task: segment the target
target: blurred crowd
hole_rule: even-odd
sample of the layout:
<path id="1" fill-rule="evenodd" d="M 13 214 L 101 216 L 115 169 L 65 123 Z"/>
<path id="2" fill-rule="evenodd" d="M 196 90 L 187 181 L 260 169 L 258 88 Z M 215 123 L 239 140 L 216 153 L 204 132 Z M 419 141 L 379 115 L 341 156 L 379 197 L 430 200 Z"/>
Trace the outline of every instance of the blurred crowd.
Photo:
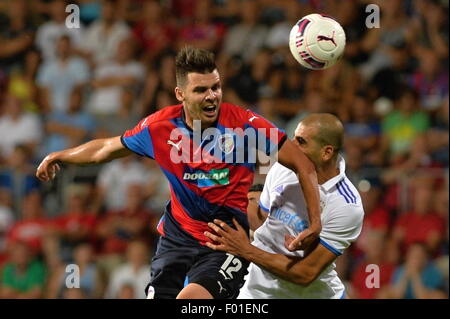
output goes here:
<path id="1" fill-rule="evenodd" d="M 360 191 L 365 209 L 364 227 L 359 239 L 337 262 L 337 269 L 352 298 L 448 298 L 448 144 L 449 140 L 448 61 L 448 0 L 132 0 L 71 0 L 80 7 L 81 28 L 66 28 L 66 2 L 62 0 L 0 0 L 0 137 L 0 228 L 0 298 L 144 298 L 143 288 L 148 281 L 150 260 L 157 239 L 156 226 L 169 196 L 168 184 L 157 165 L 150 160 L 133 156 L 99 166 L 64 168 L 53 183 L 40 183 L 34 176 L 37 164 L 50 152 L 74 146 L 90 139 L 119 135 L 136 124 L 139 119 L 165 106 L 177 104 L 173 91 L 175 85 L 174 56 L 179 48 L 190 45 L 214 51 L 224 87 L 224 100 L 258 112 L 292 135 L 299 120 L 310 112 L 329 112 L 337 115 L 345 124 L 345 155 L 348 176 Z M 293 60 L 288 47 L 289 31 L 301 16 L 315 12 L 326 13 L 336 18 L 345 29 L 347 40 L 345 55 L 337 65 L 324 71 L 308 71 Z M 366 5 L 376 3 L 380 9 L 380 28 L 366 28 Z M 79 265 L 80 289 L 67 288 L 68 264 Z M 379 267 L 380 282 L 366 280 L 373 272 L 372 264 Z M 257 176 L 255 182 L 264 182 L 264 176 Z"/>

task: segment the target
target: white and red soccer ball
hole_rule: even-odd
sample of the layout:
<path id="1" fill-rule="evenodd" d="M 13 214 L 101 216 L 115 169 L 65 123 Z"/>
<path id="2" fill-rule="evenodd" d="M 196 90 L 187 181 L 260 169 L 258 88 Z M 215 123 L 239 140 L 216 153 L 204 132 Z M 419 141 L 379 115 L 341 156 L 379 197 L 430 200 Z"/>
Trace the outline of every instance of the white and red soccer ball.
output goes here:
<path id="1" fill-rule="evenodd" d="M 310 14 L 299 20 L 291 29 L 289 40 L 289 44 L 291 52 L 295 59 L 303 66 L 309 69 L 317 70 L 324 69 L 331 67 L 340 59 L 344 52 L 346 40 L 345 33 L 341 25 L 333 18 L 329 16 L 321 14 Z"/>

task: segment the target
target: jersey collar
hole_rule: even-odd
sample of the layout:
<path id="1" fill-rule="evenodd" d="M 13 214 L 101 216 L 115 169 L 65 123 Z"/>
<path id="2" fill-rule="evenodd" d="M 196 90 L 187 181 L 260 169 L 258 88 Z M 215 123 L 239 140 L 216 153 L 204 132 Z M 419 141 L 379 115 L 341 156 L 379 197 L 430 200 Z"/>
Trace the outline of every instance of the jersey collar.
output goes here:
<path id="1" fill-rule="evenodd" d="M 182 103 L 181 105 L 181 120 L 186 129 L 190 132 L 192 132 L 193 131 L 191 127 L 190 128 L 186 121 L 186 117 L 184 109 L 184 105 Z M 219 122 L 219 119 L 221 114 L 221 110 L 219 110 L 219 112 L 218 116 L 216 120 L 211 127 L 217 127 Z M 222 109 L 222 105 L 221 103 L 221 107 Z M 203 133 L 203 130 L 202 131 Z"/>
<path id="2" fill-rule="evenodd" d="M 345 178 L 345 172 L 346 166 L 344 158 L 340 155 L 338 155 L 337 165 L 339 169 L 339 175 L 336 176 L 332 178 L 319 186 L 327 192 L 340 181 Z"/>

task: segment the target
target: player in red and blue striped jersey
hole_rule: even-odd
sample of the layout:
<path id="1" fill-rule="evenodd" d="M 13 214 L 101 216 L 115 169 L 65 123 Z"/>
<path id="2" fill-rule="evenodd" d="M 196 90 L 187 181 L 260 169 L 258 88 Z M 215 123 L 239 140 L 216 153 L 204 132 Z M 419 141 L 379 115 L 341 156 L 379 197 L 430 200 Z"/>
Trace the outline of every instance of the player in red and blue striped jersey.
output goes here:
<path id="1" fill-rule="evenodd" d="M 256 150 L 261 151 L 270 156 L 276 154 L 279 162 L 295 171 L 304 191 L 311 223 L 309 228 L 302 232 L 297 239 L 307 246 L 316 241 L 321 229 L 318 197 L 317 178 L 313 165 L 298 148 L 288 139 L 284 133 L 259 115 L 228 103 L 223 103 L 220 76 L 215 65 L 213 53 L 203 50 L 185 47 L 176 57 L 176 70 L 177 86 L 174 93 L 181 104 L 167 107 L 145 118 L 134 128 L 117 137 L 94 140 L 74 148 L 49 154 L 39 166 L 36 175 L 44 181 L 52 179 L 59 168 L 58 162 L 77 164 L 101 163 L 134 153 L 156 160 L 171 184 L 171 199 L 158 226 L 161 236 L 151 266 L 151 281 L 146 295 L 151 298 L 234 298 L 243 284 L 248 262 L 238 257 L 208 248 L 205 243 L 211 240 L 203 234 L 209 230 L 207 223 L 219 218 L 231 226 L 233 217 L 248 230 L 246 211 L 247 203 L 247 192 L 252 183 L 256 162 Z"/>

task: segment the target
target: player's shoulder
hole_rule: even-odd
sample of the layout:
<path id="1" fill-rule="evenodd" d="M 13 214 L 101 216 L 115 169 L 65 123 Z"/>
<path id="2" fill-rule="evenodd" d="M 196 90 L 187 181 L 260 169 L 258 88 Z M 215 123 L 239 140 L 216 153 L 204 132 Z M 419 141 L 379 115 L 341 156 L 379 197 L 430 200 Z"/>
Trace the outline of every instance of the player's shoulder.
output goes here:
<path id="1" fill-rule="evenodd" d="M 221 113 L 220 118 L 220 122 L 228 124 L 236 125 L 248 120 L 247 110 L 246 110 L 242 107 L 237 105 L 225 102 L 224 101 L 221 105 L 220 111 Z"/>
<path id="2" fill-rule="evenodd" d="M 178 105 L 168 106 L 156 112 L 149 115 L 141 120 L 134 128 L 129 130 L 124 133 L 123 137 L 130 137 L 145 131 L 152 127 L 158 129 L 162 127 L 161 125 L 169 125 L 170 120 L 181 116 L 182 104 Z"/>
<path id="3" fill-rule="evenodd" d="M 175 105 L 167 106 L 158 111 L 151 114 L 142 120 L 147 124 L 147 125 L 155 123 L 173 119 L 181 116 L 182 112 L 182 104 L 179 104 Z"/>
<path id="4" fill-rule="evenodd" d="M 364 215 L 364 211 L 361 197 L 357 189 L 349 179 L 345 176 L 337 182 L 334 186 L 330 195 L 330 205 L 328 205 L 328 209 L 330 213 L 335 213 L 337 214 L 342 213 L 357 220 L 361 219 Z"/>
<path id="5" fill-rule="evenodd" d="M 243 127 L 251 126 L 255 128 L 277 128 L 275 125 L 262 116 L 251 109 L 247 109 L 243 107 L 229 103 L 221 103 L 221 114 L 219 120 L 220 124 L 226 127 Z"/>

